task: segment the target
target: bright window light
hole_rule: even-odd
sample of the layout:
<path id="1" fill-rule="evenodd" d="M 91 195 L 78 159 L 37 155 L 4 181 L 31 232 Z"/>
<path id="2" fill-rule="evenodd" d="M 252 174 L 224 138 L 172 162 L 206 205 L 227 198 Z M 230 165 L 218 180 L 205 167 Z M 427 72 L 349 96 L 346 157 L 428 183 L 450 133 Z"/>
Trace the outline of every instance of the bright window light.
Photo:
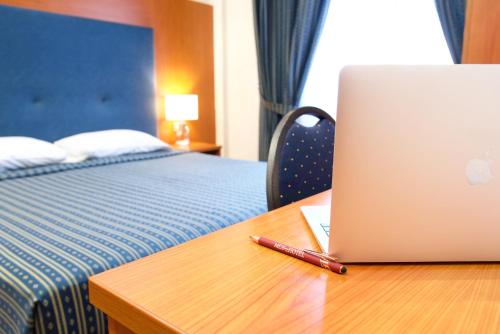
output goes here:
<path id="1" fill-rule="evenodd" d="M 335 117 L 337 105 L 338 75 L 341 68 L 347 65 L 402 64 L 452 64 L 453 62 L 445 40 L 433 0 L 336 0 L 331 2 L 329 11 L 304 91 L 301 104 L 315 106 L 323 109 Z"/>

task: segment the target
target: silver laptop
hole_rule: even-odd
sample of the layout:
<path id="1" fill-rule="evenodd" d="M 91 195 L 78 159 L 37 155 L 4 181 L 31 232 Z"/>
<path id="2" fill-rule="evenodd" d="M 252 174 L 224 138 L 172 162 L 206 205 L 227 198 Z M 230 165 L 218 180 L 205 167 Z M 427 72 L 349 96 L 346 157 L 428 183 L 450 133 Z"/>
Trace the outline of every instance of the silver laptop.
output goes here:
<path id="1" fill-rule="evenodd" d="M 345 68 L 340 75 L 339 96 L 336 130 L 331 220 L 328 252 L 344 262 L 424 262 L 447 261 L 500 261 L 500 65 L 452 65 L 448 66 L 354 66 Z"/>

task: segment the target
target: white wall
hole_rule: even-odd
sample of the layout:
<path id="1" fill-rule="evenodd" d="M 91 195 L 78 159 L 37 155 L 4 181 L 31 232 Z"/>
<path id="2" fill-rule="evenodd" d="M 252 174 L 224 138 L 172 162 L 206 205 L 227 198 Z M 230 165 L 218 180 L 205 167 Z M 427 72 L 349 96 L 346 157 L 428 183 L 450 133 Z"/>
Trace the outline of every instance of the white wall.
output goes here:
<path id="1" fill-rule="evenodd" d="M 254 30 L 252 0 L 192 0 L 212 5 L 214 13 L 214 32 L 215 86 L 216 132 L 217 142 L 223 145 L 223 156 L 237 159 L 258 160 L 258 133 L 259 99 L 257 65 Z"/>
<path id="2" fill-rule="evenodd" d="M 226 155 L 232 158 L 257 160 L 258 156 L 258 129 L 259 99 L 257 63 L 254 30 L 252 0 L 223 0 L 224 10 L 224 83 L 225 137 Z"/>

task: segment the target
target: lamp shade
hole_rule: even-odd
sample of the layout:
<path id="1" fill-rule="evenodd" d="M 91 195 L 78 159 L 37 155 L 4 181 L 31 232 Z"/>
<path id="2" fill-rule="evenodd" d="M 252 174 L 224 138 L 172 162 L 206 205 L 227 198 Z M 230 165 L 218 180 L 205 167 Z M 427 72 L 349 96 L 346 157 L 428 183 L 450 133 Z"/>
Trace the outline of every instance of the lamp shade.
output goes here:
<path id="1" fill-rule="evenodd" d="M 171 121 L 177 121 L 198 120 L 198 96 L 193 94 L 183 94 L 181 95 L 165 95 L 165 116 L 166 120 Z"/>

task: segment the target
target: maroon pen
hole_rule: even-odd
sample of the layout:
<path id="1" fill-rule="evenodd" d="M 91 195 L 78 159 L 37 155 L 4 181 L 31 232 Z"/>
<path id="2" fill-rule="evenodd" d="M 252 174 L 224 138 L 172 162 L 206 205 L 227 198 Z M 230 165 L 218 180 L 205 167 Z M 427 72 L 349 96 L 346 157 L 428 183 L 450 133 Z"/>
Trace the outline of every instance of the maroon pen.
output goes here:
<path id="1" fill-rule="evenodd" d="M 263 237 L 255 236 L 250 236 L 251 239 L 258 244 L 282 253 L 296 258 L 312 264 L 326 269 L 329 269 L 333 272 L 340 274 L 346 273 L 347 269 L 343 264 L 329 260 L 324 258 L 318 253 L 309 252 L 306 250 L 297 249 Z"/>

